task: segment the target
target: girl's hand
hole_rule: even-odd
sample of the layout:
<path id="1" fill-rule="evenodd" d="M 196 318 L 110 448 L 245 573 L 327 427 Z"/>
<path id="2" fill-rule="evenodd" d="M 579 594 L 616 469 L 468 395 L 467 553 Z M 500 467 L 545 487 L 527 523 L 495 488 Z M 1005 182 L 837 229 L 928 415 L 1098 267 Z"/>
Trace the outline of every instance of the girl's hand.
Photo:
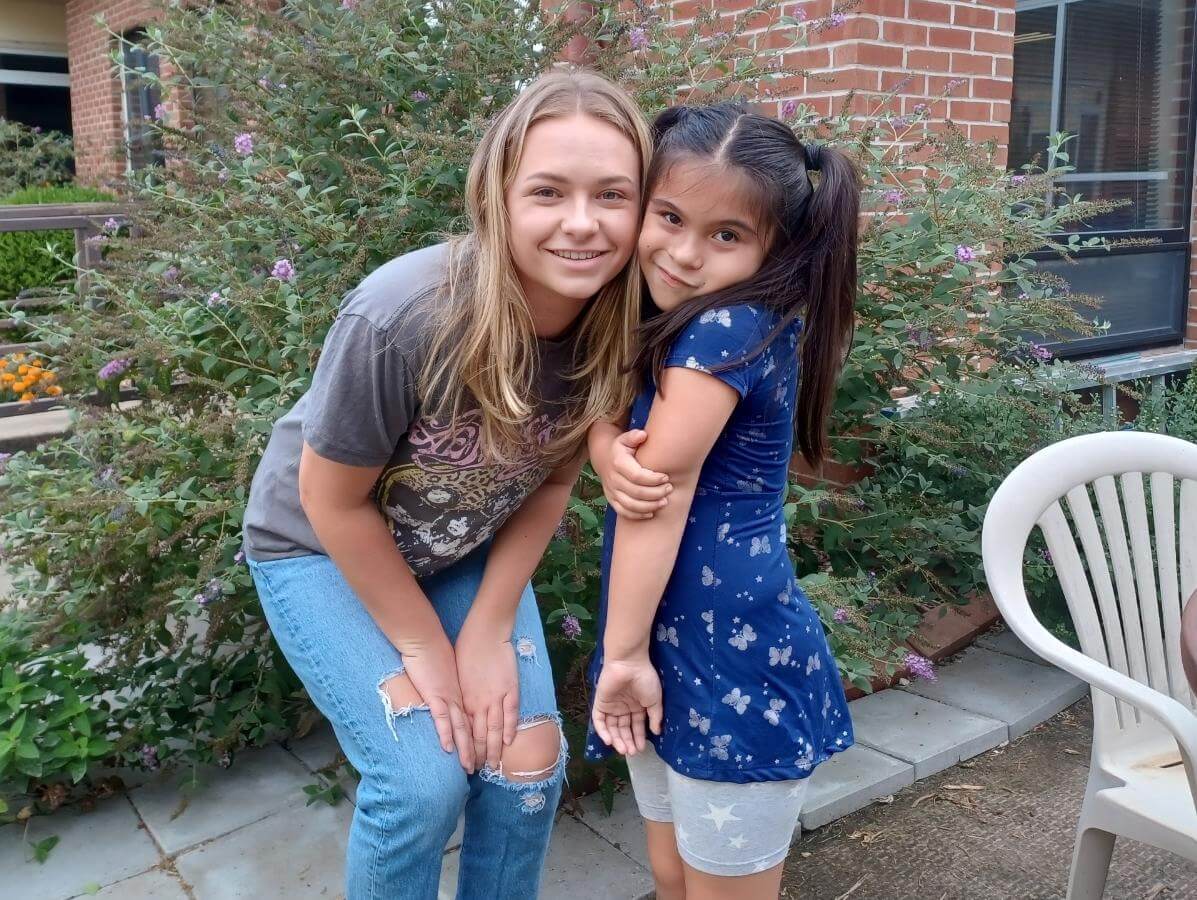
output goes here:
<path id="1" fill-rule="evenodd" d="M 457 675 L 461 686 L 465 714 L 470 726 L 474 758 L 480 766 L 483 762 L 494 770 L 499 767 L 503 747 L 509 745 L 515 737 L 519 714 L 519 687 L 516 654 L 512 644 L 510 630 L 505 633 L 481 624 L 472 626 L 468 616 L 456 642 Z"/>
<path id="2" fill-rule="evenodd" d="M 667 496 L 674 489 L 666 474 L 656 472 L 640 465 L 636 457 L 636 450 L 647 438 L 647 432 L 638 429 L 622 433 L 611 442 L 610 450 L 600 468 L 596 464 L 596 472 L 600 477 L 605 495 L 609 503 L 621 517 L 632 519 L 651 519 L 654 513 L 668 503 Z"/>
<path id="3" fill-rule="evenodd" d="M 408 640 L 398 647 L 402 656 L 404 671 L 422 701 L 428 705 L 442 748 L 448 752 L 457 751 L 464 769 L 472 774 L 475 766 L 474 747 L 464 708 L 453 646 L 441 630 L 439 636 L 426 640 Z"/>
<path id="4" fill-rule="evenodd" d="M 625 756 L 630 756 L 644 749 L 645 743 L 644 719 L 646 714 L 653 734 L 660 734 L 663 710 L 661 683 L 658 675 L 646 654 L 629 659 L 619 660 L 605 660 L 596 686 L 592 717 L 596 732 L 603 741 Z"/>

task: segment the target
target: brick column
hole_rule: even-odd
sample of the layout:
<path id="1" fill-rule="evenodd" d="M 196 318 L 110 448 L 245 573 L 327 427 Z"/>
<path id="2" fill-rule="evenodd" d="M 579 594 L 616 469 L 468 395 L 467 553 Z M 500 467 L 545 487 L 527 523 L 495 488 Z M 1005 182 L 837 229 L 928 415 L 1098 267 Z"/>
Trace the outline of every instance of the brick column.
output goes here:
<path id="1" fill-rule="evenodd" d="M 125 169 L 124 144 L 120 77 L 110 57 L 116 43 L 109 31 L 123 33 L 145 25 L 159 15 L 149 0 L 68 0 L 66 7 L 67 34 L 77 178 L 80 183 L 100 187 L 119 185 L 123 180 Z M 96 22 L 96 16 L 102 13 L 106 22 L 103 26 Z"/>

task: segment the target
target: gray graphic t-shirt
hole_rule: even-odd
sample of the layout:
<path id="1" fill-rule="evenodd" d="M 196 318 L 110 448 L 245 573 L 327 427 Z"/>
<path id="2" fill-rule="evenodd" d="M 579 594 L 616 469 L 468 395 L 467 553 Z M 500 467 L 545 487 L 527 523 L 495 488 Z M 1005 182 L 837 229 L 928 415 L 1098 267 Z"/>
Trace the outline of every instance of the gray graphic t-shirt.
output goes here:
<path id="1" fill-rule="evenodd" d="M 550 471 L 533 447 L 524 457 L 499 464 L 482 456 L 480 444 L 480 414 L 476 409 L 459 416 L 456 428 L 424 411 L 417 381 L 428 345 L 427 328 L 447 257 L 447 246 L 439 245 L 399 257 L 378 268 L 348 294 L 325 340 L 312 385 L 291 410 L 277 421 L 253 480 L 244 522 L 245 551 L 256 562 L 324 552 L 299 502 L 298 469 L 304 440 L 322 457 L 348 465 L 384 467 L 372 493 L 398 547 L 416 575 L 425 577 L 446 567 L 489 539 Z M 572 368 L 574 341 L 568 336 L 557 341 L 539 340 L 538 409 L 530 428 L 540 446 L 552 437 L 569 386 L 563 374 Z"/>

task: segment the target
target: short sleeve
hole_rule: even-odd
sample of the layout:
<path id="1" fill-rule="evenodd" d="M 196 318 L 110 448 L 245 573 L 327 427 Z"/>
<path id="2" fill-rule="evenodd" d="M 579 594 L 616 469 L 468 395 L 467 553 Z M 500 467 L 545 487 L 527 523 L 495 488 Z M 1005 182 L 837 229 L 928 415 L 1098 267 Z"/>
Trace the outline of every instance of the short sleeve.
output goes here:
<path id="1" fill-rule="evenodd" d="M 303 440 L 321 456 L 347 465 L 368 466 L 382 465 L 390 458 L 416 413 L 418 397 L 415 375 L 402 345 L 388 329 L 380 328 L 361 315 L 342 313 L 328 332 L 308 396 L 308 407 L 303 424 Z"/>
<path id="2" fill-rule="evenodd" d="M 665 367 L 684 367 L 707 372 L 735 389 L 743 399 L 758 380 L 759 355 L 752 361 L 744 361 L 745 356 L 757 347 L 763 337 L 759 322 L 760 312 L 748 304 L 708 310 L 690 322 L 676 339 L 665 361 Z M 730 366 L 718 371 L 714 371 L 718 366 Z"/>

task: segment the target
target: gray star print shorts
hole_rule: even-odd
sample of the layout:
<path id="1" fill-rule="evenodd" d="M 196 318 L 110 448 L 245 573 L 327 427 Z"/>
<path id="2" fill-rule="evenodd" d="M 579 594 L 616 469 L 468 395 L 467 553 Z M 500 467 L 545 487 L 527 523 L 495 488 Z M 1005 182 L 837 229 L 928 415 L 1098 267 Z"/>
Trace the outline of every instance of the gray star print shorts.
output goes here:
<path id="1" fill-rule="evenodd" d="M 706 781 L 683 776 L 664 763 L 649 743 L 644 751 L 627 758 L 633 789 L 641 815 L 648 821 L 673 823 L 678 850 L 685 863 L 702 872 L 722 876 L 737 876 L 762 872 L 782 863 L 787 855 L 810 779 L 745 783 Z"/>

